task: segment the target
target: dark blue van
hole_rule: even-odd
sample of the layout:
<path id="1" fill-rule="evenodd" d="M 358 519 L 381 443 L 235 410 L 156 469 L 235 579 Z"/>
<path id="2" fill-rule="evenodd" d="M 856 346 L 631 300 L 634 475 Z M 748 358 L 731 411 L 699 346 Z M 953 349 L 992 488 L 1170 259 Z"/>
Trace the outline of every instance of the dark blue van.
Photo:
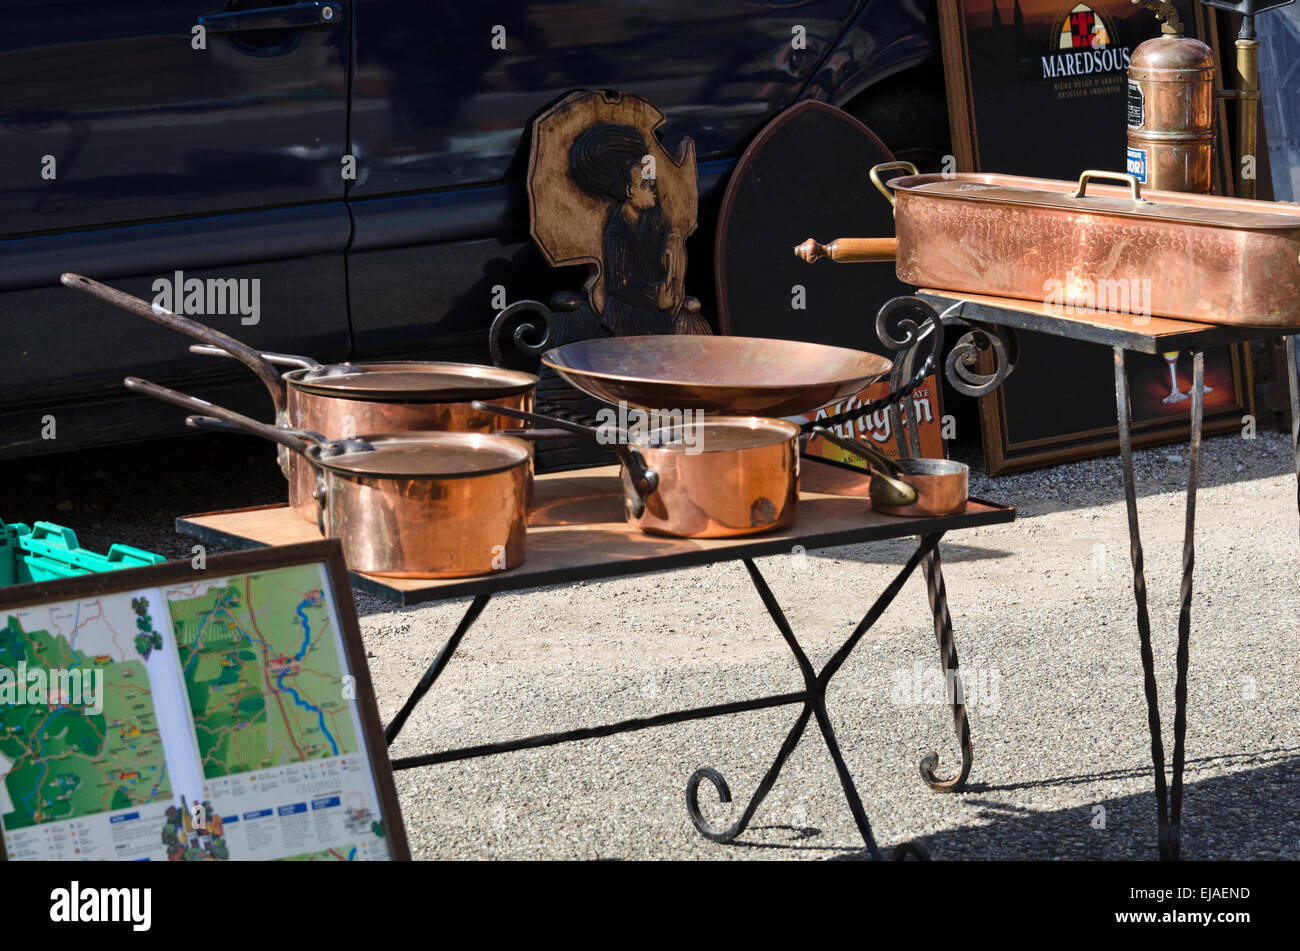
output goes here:
<path id="1" fill-rule="evenodd" d="M 59 273 L 74 270 L 148 299 L 175 280 L 259 281 L 257 305 L 208 320 L 263 350 L 308 354 L 323 361 L 388 357 L 484 360 L 496 285 L 514 300 L 579 286 L 579 275 L 548 270 L 530 242 L 523 182 L 530 119 L 575 88 L 615 89 L 645 95 L 669 116 L 660 136 L 672 151 L 683 135 L 694 138 L 700 162 L 701 224 L 689 245 L 688 288 L 712 314 L 712 236 L 726 174 L 756 130 L 800 98 L 816 98 L 844 107 L 867 122 L 898 155 L 932 168 L 948 146 L 933 0 L 325 0 L 295 3 L 260 0 L 62 0 L 58 4 L 0 0 L 5 26 L 0 42 L 0 457 L 15 457 L 183 432 L 181 418 L 123 390 L 123 375 L 141 374 L 265 417 L 270 405 L 253 376 L 237 364 L 188 354 L 190 340 L 58 285 Z"/>

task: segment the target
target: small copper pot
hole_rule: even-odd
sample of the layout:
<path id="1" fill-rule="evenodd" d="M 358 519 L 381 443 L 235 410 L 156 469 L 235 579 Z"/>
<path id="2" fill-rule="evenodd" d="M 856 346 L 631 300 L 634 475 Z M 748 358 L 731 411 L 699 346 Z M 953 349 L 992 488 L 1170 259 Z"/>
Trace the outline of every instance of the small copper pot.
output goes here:
<path id="1" fill-rule="evenodd" d="M 799 426 L 786 420 L 761 417 L 710 416 L 694 427 L 699 452 L 690 451 L 679 427 L 656 429 L 634 442 L 648 466 L 659 475 L 656 490 L 642 496 L 637 491 L 627 465 L 622 468 L 627 522 L 647 533 L 681 537 L 704 538 L 733 537 L 770 531 L 789 525 L 797 515 L 799 455 L 798 448 Z"/>
<path id="2" fill-rule="evenodd" d="M 883 514 L 899 516 L 944 516 L 963 512 L 968 500 L 969 467 L 964 463 L 946 459 L 915 458 L 895 460 L 897 478 L 914 488 L 918 499 L 912 504 L 900 506 L 872 505 Z"/>
<path id="3" fill-rule="evenodd" d="M 621 461 L 626 522 L 649 534 L 699 538 L 733 537 L 769 531 L 789 525 L 797 512 L 799 463 L 798 442 L 801 428 L 787 420 L 748 416 L 707 416 L 698 422 L 661 426 L 633 436 L 595 428 L 571 421 L 488 404 L 475 404 L 477 408 L 559 428 L 609 445 Z"/>
<path id="4" fill-rule="evenodd" d="M 963 463 L 947 459 L 917 458 L 891 459 L 875 446 L 850 436 L 841 436 L 823 427 L 816 427 L 813 432 L 836 445 L 863 458 L 869 464 L 872 478 L 886 483 L 900 495 L 909 487 L 916 500 L 903 504 L 888 504 L 889 492 L 879 491 L 884 487 L 874 484 L 871 488 L 871 508 L 883 514 L 899 516 L 945 516 L 963 511 L 968 500 L 969 467 Z M 888 478 L 881 478 L 881 470 Z"/>

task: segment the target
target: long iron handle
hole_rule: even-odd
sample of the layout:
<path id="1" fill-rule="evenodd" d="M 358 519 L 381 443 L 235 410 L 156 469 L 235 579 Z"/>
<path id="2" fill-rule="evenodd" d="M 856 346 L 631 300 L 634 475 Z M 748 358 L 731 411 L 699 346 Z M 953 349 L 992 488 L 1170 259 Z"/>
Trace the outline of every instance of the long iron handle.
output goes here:
<path id="1" fill-rule="evenodd" d="M 634 508 L 634 513 L 638 518 L 644 509 L 644 500 L 659 487 L 659 473 L 648 466 L 639 450 L 620 441 L 609 445 L 628 472 L 638 497 L 637 504 Z M 481 412 L 493 412 L 539 424 L 552 426 L 591 439 L 597 439 L 598 429 L 561 418 L 542 415 L 501 405 L 474 400 L 471 407 Z"/>
<path id="2" fill-rule="evenodd" d="M 206 401 L 136 377 L 126 377 L 122 383 L 129 389 L 172 404 L 207 417 L 213 417 L 237 427 L 253 435 L 259 435 L 305 456 L 309 443 L 326 443 L 325 437 L 315 432 L 304 430 L 293 430 L 260 422 L 244 415 Z"/>
<path id="3" fill-rule="evenodd" d="M 64 272 L 60 281 L 66 286 L 80 291 L 228 352 L 251 368 L 267 387 L 274 404 L 277 418 L 282 418 L 286 410 L 286 397 L 280 375 L 272 365 L 261 357 L 259 352 L 233 337 L 190 319 L 79 274 Z"/>

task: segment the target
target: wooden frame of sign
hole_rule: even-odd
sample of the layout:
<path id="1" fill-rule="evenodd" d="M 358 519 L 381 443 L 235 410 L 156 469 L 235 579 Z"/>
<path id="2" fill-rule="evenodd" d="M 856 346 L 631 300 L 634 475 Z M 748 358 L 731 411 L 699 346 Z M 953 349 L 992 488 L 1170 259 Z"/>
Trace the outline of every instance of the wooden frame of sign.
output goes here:
<path id="1" fill-rule="evenodd" d="M 1160 32 L 1152 14 L 1126 0 L 937 0 L 955 171 L 988 171 L 1072 180 L 1085 168 L 1121 168 L 1124 151 L 1124 67 L 1131 49 Z M 1118 452 L 1110 353 L 1103 347 L 1021 333 L 1022 355 L 1015 372 L 993 393 L 978 400 L 986 469 L 992 475 Z M 1254 397 L 1248 349 L 1239 344 L 1207 352 L 1207 367 L 1215 366 L 1220 396 L 1206 399 L 1205 434 L 1239 429 L 1242 415 L 1254 414 Z M 1154 370 L 1149 357 L 1130 353 L 1128 363 L 1134 399 L 1134 444 L 1144 446 L 1184 440 L 1190 429 L 1185 414 L 1175 418 L 1163 403 L 1144 410 L 1137 378 Z M 1059 31 L 1072 29 L 1069 16 L 1084 5 L 1097 32 L 1106 38 L 1092 58 L 1104 68 L 1063 74 L 1052 52 Z M 1189 34 L 1208 42 L 1220 64 L 1218 31 L 1197 0 L 1175 0 Z M 1231 189 L 1224 109 L 1218 108 L 1219 158 L 1215 168 L 1216 187 Z"/>
<path id="2" fill-rule="evenodd" d="M 195 568 L 189 560 L 175 560 L 153 565 L 0 588 L 0 616 L 24 609 L 179 585 L 309 565 L 321 566 L 328 584 L 347 667 L 345 674 L 353 677 L 360 732 L 366 747 L 368 772 L 376 793 L 383 832 L 391 860 L 410 860 L 410 853 L 381 722 L 341 546 L 336 538 L 318 541 L 210 555 L 202 569 Z M 0 861 L 7 860 L 8 842 L 0 842 Z"/>

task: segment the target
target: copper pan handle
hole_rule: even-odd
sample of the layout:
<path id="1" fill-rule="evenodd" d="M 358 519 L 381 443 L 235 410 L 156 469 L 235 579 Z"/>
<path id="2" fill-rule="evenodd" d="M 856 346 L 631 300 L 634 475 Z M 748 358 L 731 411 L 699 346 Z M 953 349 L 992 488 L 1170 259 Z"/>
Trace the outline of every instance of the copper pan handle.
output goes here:
<path id="1" fill-rule="evenodd" d="M 255 435 L 259 435 L 304 456 L 309 443 L 326 443 L 325 437 L 317 433 L 305 430 L 294 430 L 259 422 L 236 412 L 200 399 L 139 378 L 129 377 L 122 382 L 128 389 L 164 401 L 207 417 L 212 417 Z"/>
<path id="2" fill-rule="evenodd" d="M 632 507 L 634 516 L 639 518 L 644 511 L 644 500 L 657 489 L 659 484 L 659 472 L 647 466 L 641 451 L 620 441 L 609 446 L 627 470 L 637 496 L 628 500 Z M 480 412 L 491 412 L 539 424 L 549 425 L 593 440 L 597 438 L 598 429 L 561 418 L 547 416 L 496 404 L 473 400 L 471 407 Z"/>
<path id="3" fill-rule="evenodd" d="M 309 357 L 298 355 L 259 351 L 258 354 L 263 361 L 278 366 L 285 366 L 302 369 L 319 369 L 323 366 L 317 361 Z M 200 343 L 191 345 L 189 351 L 197 355 L 221 357 L 240 359 L 240 357 L 220 346 Z"/>
<path id="4" fill-rule="evenodd" d="M 824 245 L 810 238 L 794 248 L 795 255 L 810 263 L 826 257 L 837 263 L 883 262 L 896 260 L 897 252 L 897 238 L 838 238 Z"/>
<path id="5" fill-rule="evenodd" d="M 1131 174 L 1105 171 L 1101 170 L 1087 170 L 1081 174 L 1076 189 L 1068 194 L 1071 198 L 1083 198 L 1086 194 L 1086 187 L 1089 181 L 1094 178 L 1103 178 L 1126 183 L 1130 186 L 1132 200 L 1136 202 L 1145 202 L 1140 193 L 1140 184 L 1137 178 Z"/>
<path id="6" fill-rule="evenodd" d="M 870 180 L 889 202 L 891 206 L 895 206 L 896 200 L 893 194 L 881 179 L 879 173 L 891 170 L 902 170 L 907 171 L 909 175 L 916 175 L 920 173 L 914 164 L 906 161 L 895 161 L 876 165 L 869 172 Z"/>
<path id="7" fill-rule="evenodd" d="M 84 276 L 69 272 L 61 274 L 61 283 L 70 288 L 76 289 L 123 309 L 222 349 L 243 362 L 257 374 L 269 391 L 275 407 L 277 418 L 281 418 L 286 408 L 285 391 L 279 374 L 271 364 L 262 358 L 260 353 L 237 339 L 194 320 L 175 314 L 160 306 L 155 305 Z"/>
<path id="8" fill-rule="evenodd" d="M 814 427 L 812 433 L 843 449 L 853 453 L 867 460 L 875 467 L 881 469 L 886 475 L 899 480 L 903 474 L 897 463 L 875 447 L 851 437 L 842 437 L 825 427 Z"/>

